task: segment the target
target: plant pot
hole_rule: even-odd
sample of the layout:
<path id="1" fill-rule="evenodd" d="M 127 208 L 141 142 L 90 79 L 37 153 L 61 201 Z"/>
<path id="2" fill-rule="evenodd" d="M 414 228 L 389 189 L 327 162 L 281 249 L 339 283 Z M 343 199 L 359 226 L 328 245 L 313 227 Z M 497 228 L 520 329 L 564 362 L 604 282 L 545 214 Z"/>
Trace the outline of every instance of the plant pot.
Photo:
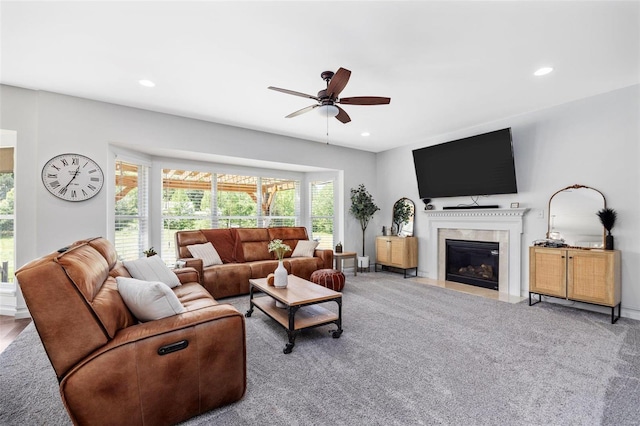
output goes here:
<path id="1" fill-rule="evenodd" d="M 369 256 L 358 256 L 358 268 L 361 270 L 369 270 Z"/>
<path id="2" fill-rule="evenodd" d="M 614 248 L 614 239 L 613 235 L 609 234 L 608 233 L 605 237 L 605 249 L 608 250 L 613 250 Z"/>
<path id="3" fill-rule="evenodd" d="M 283 264 L 283 261 L 279 261 L 278 266 L 274 272 L 274 287 L 279 288 L 286 288 L 288 281 L 288 273 L 286 269 Z"/>

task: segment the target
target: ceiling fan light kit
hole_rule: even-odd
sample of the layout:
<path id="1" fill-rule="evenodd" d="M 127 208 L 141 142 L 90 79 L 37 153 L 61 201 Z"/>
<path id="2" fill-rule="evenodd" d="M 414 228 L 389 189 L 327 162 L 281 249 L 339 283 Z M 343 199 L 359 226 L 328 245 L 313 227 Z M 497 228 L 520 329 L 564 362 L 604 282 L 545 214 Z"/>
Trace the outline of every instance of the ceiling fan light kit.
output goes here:
<path id="1" fill-rule="evenodd" d="M 338 115 L 339 111 L 338 107 L 334 105 L 322 105 L 318 107 L 318 112 L 323 116 L 327 116 L 334 117 Z"/>
<path id="2" fill-rule="evenodd" d="M 317 108 L 321 115 L 328 117 L 334 117 L 341 122 L 345 124 L 351 121 L 349 115 L 340 107 L 335 104 L 366 105 L 381 105 L 390 103 L 390 98 L 386 97 L 363 96 L 359 97 L 338 98 L 339 95 L 346 86 L 352 72 L 344 68 L 339 68 L 337 72 L 325 71 L 321 73 L 321 78 L 327 83 L 327 88 L 319 91 L 317 96 L 315 96 L 291 90 L 270 86 L 267 88 L 269 89 L 292 95 L 316 100 L 318 103 L 294 112 L 286 116 L 286 118 L 292 118 Z"/>

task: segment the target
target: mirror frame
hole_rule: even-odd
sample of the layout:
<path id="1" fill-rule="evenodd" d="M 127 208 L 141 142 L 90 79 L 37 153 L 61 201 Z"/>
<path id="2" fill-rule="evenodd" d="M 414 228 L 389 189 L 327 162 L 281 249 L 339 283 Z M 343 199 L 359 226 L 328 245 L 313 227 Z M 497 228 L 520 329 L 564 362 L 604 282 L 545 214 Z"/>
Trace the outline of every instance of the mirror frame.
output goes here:
<path id="1" fill-rule="evenodd" d="M 392 210 L 392 229 L 397 224 L 395 216 L 395 207 L 398 203 L 403 202 L 410 205 L 412 211 L 411 216 L 409 222 L 404 223 L 415 223 L 415 203 L 410 199 L 406 197 L 402 197 L 395 202 Z M 411 225 L 411 232 L 403 232 L 403 225 L 400 225 L 400 229 L 395 229 L 395 235 L 405 237 L 412 237 L 414 233 L 413 231 L 414 227 Z"/>
<path id="2" fill-rule="evenodd" d="M 602 196 L 603 202 L 603 208 L 607 208 L 606 198 L 602 192 L 592 187 L 586 186 L 584 185 L 574 184 L 561 189 L 557 191 L 549 198 L 547 210 L 548 224 L 546 238 L 549 239 L 551 232 L 551 223 L 552 219 L 551 210 L 551 204 L 554 197 L 558 194 L 564 191 L 572 189 L 589 189 L 595 191 Z M 606 230 L 602 226 L 602 243 L 604 248 L 605 239 L 606 235 Z"/>

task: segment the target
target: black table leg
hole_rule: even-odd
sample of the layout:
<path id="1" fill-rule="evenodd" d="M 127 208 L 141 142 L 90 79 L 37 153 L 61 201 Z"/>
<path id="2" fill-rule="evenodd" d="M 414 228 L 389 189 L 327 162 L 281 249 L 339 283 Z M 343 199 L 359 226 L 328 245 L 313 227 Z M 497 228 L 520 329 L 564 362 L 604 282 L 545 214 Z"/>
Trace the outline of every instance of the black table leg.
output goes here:
<path id="1" fill-rule="evenodd" d="M 254 289 L 253 285 L 250 285 L 250 306 L 249 310 L 245 313 L 245 317 L 251 317 L 252 314 L 254 309 L 253 299 L 253 295 Z"/>
<path id="2" fill-rule="evenodd" d="M 283 350 L 283 354 L 288 354 L 292 352 L 293 348 L 295 345 L 295 333 L 296 335 L 295 326 L 295 315 L 300 306 L 293 306 L 295 307 L 288 306 L 288 314 L 289 326 L 287 330 L 288 338 L 288 342 Z"/>
<path id="3" fill-rule="evenodd" d="M 339 299 L 335 299 L 335 301 L 338 305 L 339 314 L 338 317 L 337 321 L 335 321 L 336 325 L 337 325 L 338 329 L 332 332 L 332 337 L 335 338 L 339 338 L 343 332 L 342 327 L 341 319 L 342 317 L 342 298 L 337 298 Z"/>

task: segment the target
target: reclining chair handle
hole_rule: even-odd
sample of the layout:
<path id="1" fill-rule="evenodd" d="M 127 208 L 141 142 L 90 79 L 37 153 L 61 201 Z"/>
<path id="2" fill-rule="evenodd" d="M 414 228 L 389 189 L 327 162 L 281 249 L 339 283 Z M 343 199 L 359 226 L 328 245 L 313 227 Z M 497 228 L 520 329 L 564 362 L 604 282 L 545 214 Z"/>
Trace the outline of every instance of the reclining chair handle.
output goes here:
<path id="1" fill-rule="evenodd" d="M 174 352 L 187 348 L 188 344 L 189 344 L 188 340 L 183 340 L 171 344 L 160 347 L 157 351 L 158 355 L 166 355 L 170 353 Z"/>

